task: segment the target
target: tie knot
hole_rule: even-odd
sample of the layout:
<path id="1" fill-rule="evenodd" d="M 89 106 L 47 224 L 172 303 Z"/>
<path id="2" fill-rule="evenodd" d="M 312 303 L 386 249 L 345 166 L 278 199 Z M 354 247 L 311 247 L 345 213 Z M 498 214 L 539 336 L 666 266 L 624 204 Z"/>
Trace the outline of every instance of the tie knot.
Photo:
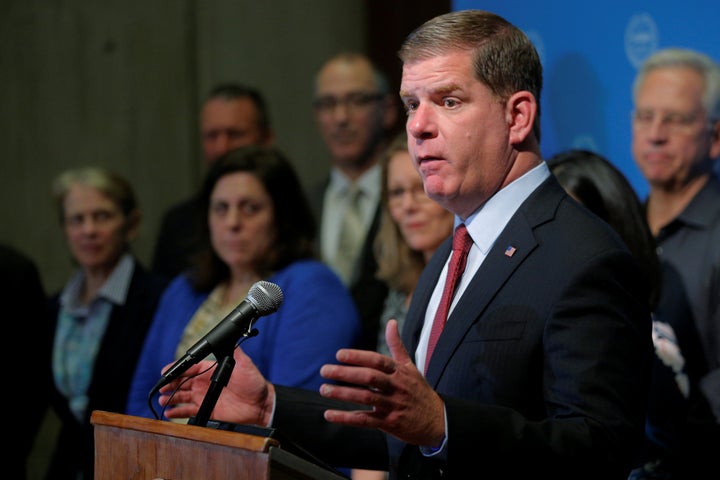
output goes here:
<path id="1" fill-rule="evenodd" d="M 468 234 L 466 226 L 464 224 L 460 224 L 456 229 L 453 236 L 453 244 L 452 248 L 454 252 L 455 251 L 468 252 L 472 244 L 472 237 Z"/>
<path id="2" fill-rule="evenodd" d="M 350 199 L 355 199 L 353 198 L 358 197 L 362 194 L 362 190 L 361 187 L 355 184 L 351 184 L 353 185 L 348 186 L 346 190 L 345 191 L 345 196 Z"/>

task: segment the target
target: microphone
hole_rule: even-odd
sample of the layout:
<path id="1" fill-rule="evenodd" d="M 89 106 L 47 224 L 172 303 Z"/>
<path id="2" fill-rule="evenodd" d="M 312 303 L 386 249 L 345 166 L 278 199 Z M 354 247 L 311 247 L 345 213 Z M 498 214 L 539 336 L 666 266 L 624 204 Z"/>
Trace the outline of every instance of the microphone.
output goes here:
<path id="1" fill-rule="evenodd" d="M 246 298 L 205 336 L 188 349 L 185 355 L 163 373 L 159 381 L 151 391 L 151 395 L 165 385 L 176 379 L 191 366 L 197 363 L 212 353 L 232 350 L 242 335 L 253 335 L 251 330 L 252 322 L 260 317 L 277 311 L 283 300 L 283 293 L 279 286 L 271 282 L 265 281 L 258 281 L 251 287 Z"/>

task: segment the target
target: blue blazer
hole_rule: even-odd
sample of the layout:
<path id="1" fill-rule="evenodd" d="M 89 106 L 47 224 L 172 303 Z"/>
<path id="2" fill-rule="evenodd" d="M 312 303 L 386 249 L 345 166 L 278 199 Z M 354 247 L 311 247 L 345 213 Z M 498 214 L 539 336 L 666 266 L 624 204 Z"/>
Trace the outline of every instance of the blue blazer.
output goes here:
<path id="1" fill-rule="evenodd" d="M 242 349 L 253 361 L 261 373 L 271 382 L 316 390 L 324 382 L 319 372 L 321 365 L 334 361 L 336 351 L 341 348 L 356 346 L 360 335 L 360 324 L 355 307 L 347 290 L 329 267 L 317 260 L 297 260 L 267 278 L 282 289 L 284 299 L 278 310 L 254 322 L 260 334 L 242 343 Z M 195 290 L 186 276 L 182 274 L 175 278 L 163 294 L 141 351 L 127 397 L 126 414 L 154 418 L 148 402 L 148 394 L 160 378 L 163 368 L 176 360 L 176 351 L 187 325 L 210 293 Z M 162 410 L 155 395 L 152 400 L 155 412 L 159 414 Z"/>
<path id="2" fill-rule="evenodd" d="M 334 403 L 310 393 L 279 387 L 274 426 L 285 431 L 308 449 L 332 465 L 390 469 L 392 478 L 463 478 L 466 472 L 482 472 L 484 478 L 534 478 L 541 475 L 557 478 L 626 479 L 642 439 L 652 353 L 651 324 L 645 283 L 635 261 L 614 230 L 568 196 L 552 176 L 524 202 L 499 237 L 453 311 L 440 338 L 427 371 L 427 380 L 444 399 L 448 425 L 447 449 L 436 458 L 423 456 L 417 446 L 409 445 L 377 431 L 333 425 L 323 421 L 322 411 Z M 435 253 L 418 282 L 402 333 L 403 340 L 412 356 L 417 346 L 428 302 L 451 250 L 450 239 Z M 509 245 L 517 249 L 512 257 L 503 254 Z"/>

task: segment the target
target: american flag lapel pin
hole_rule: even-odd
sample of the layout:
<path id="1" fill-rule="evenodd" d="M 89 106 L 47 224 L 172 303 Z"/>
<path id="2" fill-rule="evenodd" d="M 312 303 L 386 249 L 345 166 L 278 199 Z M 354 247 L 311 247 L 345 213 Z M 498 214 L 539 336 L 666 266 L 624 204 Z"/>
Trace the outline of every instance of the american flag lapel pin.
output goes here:
<path id="1" fill-rule="evenodd" d="M 508 257 L 512 257 L 516 251 L 516 248 L 513 246 L 509 245 L 505 250 L 504 255 Z"/>

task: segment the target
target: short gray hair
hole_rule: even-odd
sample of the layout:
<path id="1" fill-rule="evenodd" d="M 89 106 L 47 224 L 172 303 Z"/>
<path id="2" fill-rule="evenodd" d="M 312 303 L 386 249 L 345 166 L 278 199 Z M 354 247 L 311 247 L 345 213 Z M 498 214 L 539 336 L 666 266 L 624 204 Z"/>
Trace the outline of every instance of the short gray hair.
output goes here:
<path id="1" fill-rule="evenodd" d="M 682 48 L 666 48 L 656 52 L 646 59 L 636 76 L 633 86 L 633 96 L 636 101 L 642 82 L 651 71 L 661 68 L 686 67 L 698 72 L 704 80 L 704 91 L 702 97 L 702 102 L 710 121 L 720 120 L 720 65 L 707 55 L 694 50 Z"/>

